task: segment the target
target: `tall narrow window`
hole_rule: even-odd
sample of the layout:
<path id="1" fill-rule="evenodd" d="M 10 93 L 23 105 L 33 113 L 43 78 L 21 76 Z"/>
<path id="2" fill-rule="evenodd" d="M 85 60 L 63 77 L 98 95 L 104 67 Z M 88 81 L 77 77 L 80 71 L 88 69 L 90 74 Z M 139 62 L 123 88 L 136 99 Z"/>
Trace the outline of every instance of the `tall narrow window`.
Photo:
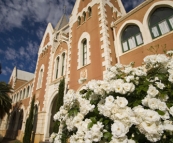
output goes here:
<path id="1" fill-rule="evenodd" d="M 43 69 L 41 69 L 39 74 L 38 83 L 38 88 L 41 88 L 42 81 L 43 73 Z"/>
<path id="2" fill-rule="evenodd" d="M 78 26 L 81 25 L 81 17 L 78 17 Z"/>
<path id="3" fill-rule="evenodd" d="M 126 27 L 122 34 L 121 40 L 122 40 L 123 53 L 124 52 L 125 52 L 138 46 L 142 44 L 143 44 L 143 40 L 142 35 L 138 26 L 134 25 L 130 25 Z"/>
<path id="4" fill-rule="evenodd" d="M 23 91 L 23 100 L 25 97 L 25 88 Z"/>
<path id="5" fill-rule="evenodd" d="M 20 99 L 18 100 L 22 100 L 22 90 L 20 93 Z"/>
<path id="6" fill-rule="evenodd" d="M 165 7 L 161 7 L 156 9 L 155 9 L 153 13 L 151 15 L 149 21 L 149 25 L 151 34 L 153 38 L 156 38 L 173 30 L 173 9 L 171 8 Z"/>
<path id="7" fill-rule="evenodd" d="M 61 76 L 65 75 L 64 74 L 64 70 L 65 66 L 64 67 L 65 61 L 65 53 L 63 53 L 62 58 L 62 67 Z"/>
<path id="8" fill-rule="evenodd" d="M 83 63 L 82 64 L 83 66 L 87 64 L 87 40 L 85 38 L 82 43 L 82 47 L 83 45 L 82 49 Z"/>
<path id="9" fill-rule="evenodd" d="M 90 6 L 88 9 L 88 15 L 90 18 L 92 14 L 92 10 Z"/>
<path id="10" fill-rule="evenodd" d="M 56 65 L 55 75 L 55 79 L 59 78 L 58 77 L 59 67 L 59 58 L 58 56 L 56 60 L 56 64 L 55 67 Z"/>
<path id="11" fill-rule="evenodd" d="M 84 11 L 83 16 L 83 20 L 85 23 L 86 19 L 86 13 Z"/>
<path id="12" fill-rule="evenodd" d="M 30 87 L 28 85 L 26 96 L 26 98 L 29 97 L 29 93 Z"/>

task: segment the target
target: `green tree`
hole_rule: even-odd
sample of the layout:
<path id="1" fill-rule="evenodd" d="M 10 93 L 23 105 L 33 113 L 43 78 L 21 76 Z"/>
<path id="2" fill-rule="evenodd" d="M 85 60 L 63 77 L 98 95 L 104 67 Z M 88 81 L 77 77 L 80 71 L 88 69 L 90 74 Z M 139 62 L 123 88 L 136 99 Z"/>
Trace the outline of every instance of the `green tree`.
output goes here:
<path id="1" fill-rule="evenodd" d="M 34 95 L 31 102 L 31 106 L 29 116 L 27 119 L 25 127 L 25 130 L 23 139 L 23 143 L 31 143 L 31 139 L 30 141 L 33 127 L 34 113 L 34 107 L 35 99 L 35 95 Z"/>
<path id="2" fill-rule="evenodd" d="M 6 113 L 9 114 L 9 112 L 12 107 L 12 101 L 8 94 L 11 93 L 12 93 L 12 89 L 11 85 L 8 84 L 4 82 L 0 82 L 0 119 L 2 119 L 5 115 Z"/>
<path id="3" fill-rule="evenodd" d="M 65 85 L 65 79 L 63 78 L 60 82 L 59 86 L 59 90 L 58 93 L 56 97 L 57 97 L 56 102 L 57 100 L 56 112 L 58 112 L 60 108 L 63 104 L 64 91 Z M 59 121 L 55 121 L 53 129 L 53 132 L 58 133 L 59 129 L 59 125 L 60 125 Z"/>

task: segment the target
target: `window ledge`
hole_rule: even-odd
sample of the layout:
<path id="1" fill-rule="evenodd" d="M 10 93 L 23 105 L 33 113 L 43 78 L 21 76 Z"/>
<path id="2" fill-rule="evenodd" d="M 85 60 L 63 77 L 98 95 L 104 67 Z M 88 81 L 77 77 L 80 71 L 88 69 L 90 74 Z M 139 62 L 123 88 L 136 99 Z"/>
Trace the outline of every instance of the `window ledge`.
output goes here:
<path id="1" fill-rule="evenodd" d="M 89 63 L 85 65 L 78 68 L 76 69 L 78 70 L 86 67 L 91 64 Z"/>

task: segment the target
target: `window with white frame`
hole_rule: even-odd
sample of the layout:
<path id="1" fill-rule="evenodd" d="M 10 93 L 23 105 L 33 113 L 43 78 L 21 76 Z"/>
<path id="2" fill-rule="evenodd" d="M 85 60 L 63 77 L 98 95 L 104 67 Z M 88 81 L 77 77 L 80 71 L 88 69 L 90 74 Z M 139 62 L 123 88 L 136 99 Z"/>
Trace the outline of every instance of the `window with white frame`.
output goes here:
<path id="1" fill-rule="evenodd" d="M 78 17 L 78 26 L 81 25 L 81 17 Z"/>
<path id="2" fill-rule="evenodd" d="M 153 38 L 156 38 L 169 32 L 173 30 L 173 9 L 168 7 L 159 7 L 161 8 L 156 8 L 152 13 L 150 16 L 149 21 L 149 26 L 151 34 Z"/>
<path id="3" fill-rule="evenodd" d="M 22 91 L 20 91 L 20 99 L 18 100 L 22 100 Z"/>
<path id="4" fill-rule="evenodd" d="M 83 68 L 82 67 L 87 65 L 90 64 L 91 60 L 90 62 L 90 37 L 89 33 L 85 32 L 83 32 L 78 41 L 78 60 L 77 58 L 78 65 L 77 69 Z"/>
<path id="5" fill-rule="evenodd" d="M 30 86 L 27 87 L 26 98 L 29 97 Z"/>
<path id="6" fill-rule="evenodd" d="M 65 53 L 63 53 L 62 56 L 62 64 L 61 68 L 62 72 L 61 70 L 61 76 L 65 75 L 64 74 L 65 64 Z"/>
<path id="7" fill-rule="evenodd" d="M 88 9 L 88 15 L 90 18 L 92 14 L 92 10 L 90 6 Z"/>
<path id="8" fill-rule="evenodd" d="M 39 72 L 37 84 L 37 89 L 41 88 L 42 86 L 43 74 L 44 70 L 44 66 L 42 65 Z"/>
<path id="9" fill-rule="evenodd" d="M 122 37 L 121 37 L 123 52 L 125 52 L 138 46 L 142 44 L 143 44 L 143 40 L 142 35 L 138 26 L 136 25 L 128 25 L 124 30 L 122 33 Z"/>
<path id="10" fill-rule="evenodd" d="M 23 100 L 25 97 L 25 89 L 24 87 L 23 94 Z"/>
<path id="11" fill-rule="evenodd" d="M 59 56 L 57 57 L 55 63 L 56 61 L 55 66 L 55 79 L 59 78 L 58 77 L 59 69 L 59 64 L 60 60 Z"/>
<path id="12" fill-rule="evenodd" d="M 83 22 L 87 21 L 86 20 L 86 14 L 87 13 L 83 12 Z"/>
<path id="13" fill-rule="evenodd" d="M 82 42 L 82 66 L 85 66 L 87 63 L 87 40 L 85 38 Z"/>

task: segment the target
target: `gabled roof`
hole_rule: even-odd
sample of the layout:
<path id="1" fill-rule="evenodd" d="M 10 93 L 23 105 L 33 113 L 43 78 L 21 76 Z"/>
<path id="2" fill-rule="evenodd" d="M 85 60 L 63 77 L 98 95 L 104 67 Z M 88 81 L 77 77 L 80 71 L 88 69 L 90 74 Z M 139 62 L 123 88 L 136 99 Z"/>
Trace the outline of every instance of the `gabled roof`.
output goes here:
<path id="1" fill-rule="evenodd" d="M 56 26 L 55 29 L 56 30 L 58 31 L 59 30 L 63 27 L 68 24 L 68 20 L 65 14 L 64 14 L 59 21 Z"/>

